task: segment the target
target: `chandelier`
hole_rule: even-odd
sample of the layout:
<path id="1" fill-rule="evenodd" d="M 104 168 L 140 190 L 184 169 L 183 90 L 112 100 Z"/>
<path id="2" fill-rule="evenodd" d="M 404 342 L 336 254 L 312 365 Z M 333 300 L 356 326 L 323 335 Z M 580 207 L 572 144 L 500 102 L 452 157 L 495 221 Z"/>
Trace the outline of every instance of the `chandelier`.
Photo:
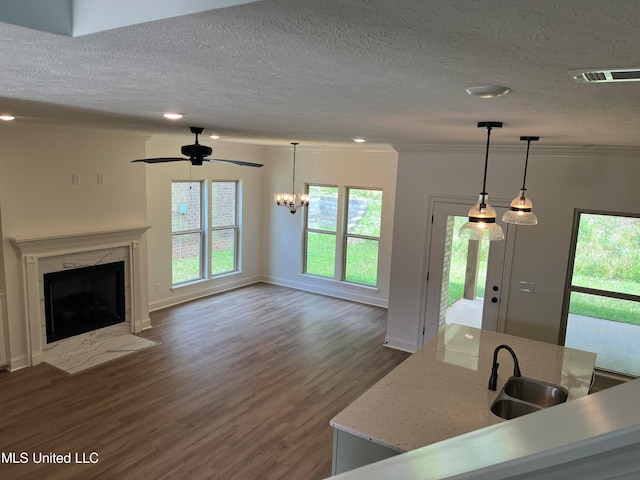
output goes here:
<path id="1" fill-rule="evenodd" d="M 277 206 L 283 206 L 288 208 L 291 214 L 295 214 L 298 208 L 304 207 L 309 205 L 309 194 L 303 194 L 295 195 L 295 177 L 296 155 L 296 148 L 299 143 L 297 142 L 290 142 L 293 147 L 293 165 L 292 188 L 291 193 L 274 193 L 274 200 Z"/>
<path id="2" fill-rule="evenodd" d="M 487 140 L 485 157 L 484 174 L 482 191 L 479 195 L 479 201 L 469 210 L 468 217 L 468 221 L 460 228 L 459 233 L 460 237 L 478 240 L 487 239 L 491 241 L 504 239 L 504 233 L 502 229 L 496 222 L 496 210 L 488 203 L 488 195 L 486 191 L 486 183 L 488 163 L 490 136 L 492 128 L 502 128 L 502 122 L 478 122 L 478 128 L 487 128 Z"/>

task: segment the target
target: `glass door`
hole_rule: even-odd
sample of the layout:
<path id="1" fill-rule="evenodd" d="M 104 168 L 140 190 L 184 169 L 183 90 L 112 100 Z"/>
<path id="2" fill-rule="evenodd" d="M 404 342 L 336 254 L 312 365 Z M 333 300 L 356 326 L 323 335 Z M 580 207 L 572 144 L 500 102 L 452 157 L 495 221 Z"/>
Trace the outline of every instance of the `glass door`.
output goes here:
<path id="1" fill-rule="evenodd" d="M 492 242 L 465 239 L 458 236 L 458 230 L 466 222 L 470 205 L 436 202 L 434 206 L 431 243 L 429 258 L 429 272 L 424 341 L 428 341 L 439 329 L 449 324 L 461 324 L 496 331 L 499 323 L 500 303 L 502 295 L 502 281 L 507 240 L 507 226 L 501 224 L 505 232 L 505 240 Z M 499 220 L 505 209 L 496 207 Z"/>
<path id="2" fill-rule="evenodd" d="M 565 331 L 564 345 L 570 347 L 597 353 L 596 368 L 635 377 L 640 376 L 640 358 L 637 353 L 640 342 L 640 246 L 640 217 L 629 214 L 577 211 L 575 220 L 572 246 L 573 260 L 568 277 L 564 311 Z"/>

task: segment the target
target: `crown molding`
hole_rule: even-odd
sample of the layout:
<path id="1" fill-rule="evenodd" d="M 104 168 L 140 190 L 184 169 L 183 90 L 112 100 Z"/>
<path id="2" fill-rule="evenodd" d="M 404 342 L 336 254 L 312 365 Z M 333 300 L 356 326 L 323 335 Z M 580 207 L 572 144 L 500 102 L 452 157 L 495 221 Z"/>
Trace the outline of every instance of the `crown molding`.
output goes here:
<path id="1" fill-rule="evenodd" d="M 614 146 L 609 147 L 601 146 L 547 146 L 536 144 L 531 149 L 531 156 L 576 157 L 640 157 L 640 147 Z M 433 144 L 414 144 L 410 145 L 396 144 L 392 144 L 393 148 L 400 154 L 407 153 L 435 153 L 458 154 L 476 154 L 485 152 L 486 145 L 455 145 Z M 490 154 L 510 154 L 523 155 L 526 148 L 522 145 L 492 145 L 490 147 Z"/>

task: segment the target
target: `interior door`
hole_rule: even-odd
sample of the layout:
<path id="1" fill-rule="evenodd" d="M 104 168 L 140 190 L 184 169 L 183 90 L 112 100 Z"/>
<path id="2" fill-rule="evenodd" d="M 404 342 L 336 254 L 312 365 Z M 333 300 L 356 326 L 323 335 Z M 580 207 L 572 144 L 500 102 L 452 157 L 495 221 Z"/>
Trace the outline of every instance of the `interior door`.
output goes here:
<path id="1" fill-rule="evenodd" d="M 505 297 L 502 286 L 506 252 L 508 243 L 508 225 L 499 221 L 507 208 L 496 207 L 498 221 L 505 233 L 505 241 L 483 241 L 469 240 L 458 236 L 459 227 L 467 221 L 468 212 L 472 205 L 455 203 L 435 202 L 433 208 L 425 322 L 424 327 L 423 343 L 435 336 L 440 328 L 447 324 L 458 323 L 494 331 L 498 330 L 501 308 L 501 299 Z"/>

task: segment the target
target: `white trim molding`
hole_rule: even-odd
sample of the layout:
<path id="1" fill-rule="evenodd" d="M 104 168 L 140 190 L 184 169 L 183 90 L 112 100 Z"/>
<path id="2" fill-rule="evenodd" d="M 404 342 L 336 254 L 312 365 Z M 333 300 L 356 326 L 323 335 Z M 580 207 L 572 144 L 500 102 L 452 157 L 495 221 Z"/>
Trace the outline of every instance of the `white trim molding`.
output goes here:
<path id="1" fill-rule="evenodd" d="M 151 226 L 135 226 L 114 229 L 61 235 L 11 239 L 11 244 L 21 253 L 23 273 L 23 284 L 28 342 L 28 365 L 37 365 L 43 361 L 42 313 L 41 282 L 43 271 L 43 264 L 57 257 L 63 261 L 66 257 L 90 254 L 100 255 L 105 253 L 105 257 L 118 249 L 128 265 L 130 323 L 131 333 L 138 333 L 151 326 L 149 320 L 143 318 L 142 292 L 143 288 L 140 284 L 143 273 L 139 242 L 141 237 Z"/>

